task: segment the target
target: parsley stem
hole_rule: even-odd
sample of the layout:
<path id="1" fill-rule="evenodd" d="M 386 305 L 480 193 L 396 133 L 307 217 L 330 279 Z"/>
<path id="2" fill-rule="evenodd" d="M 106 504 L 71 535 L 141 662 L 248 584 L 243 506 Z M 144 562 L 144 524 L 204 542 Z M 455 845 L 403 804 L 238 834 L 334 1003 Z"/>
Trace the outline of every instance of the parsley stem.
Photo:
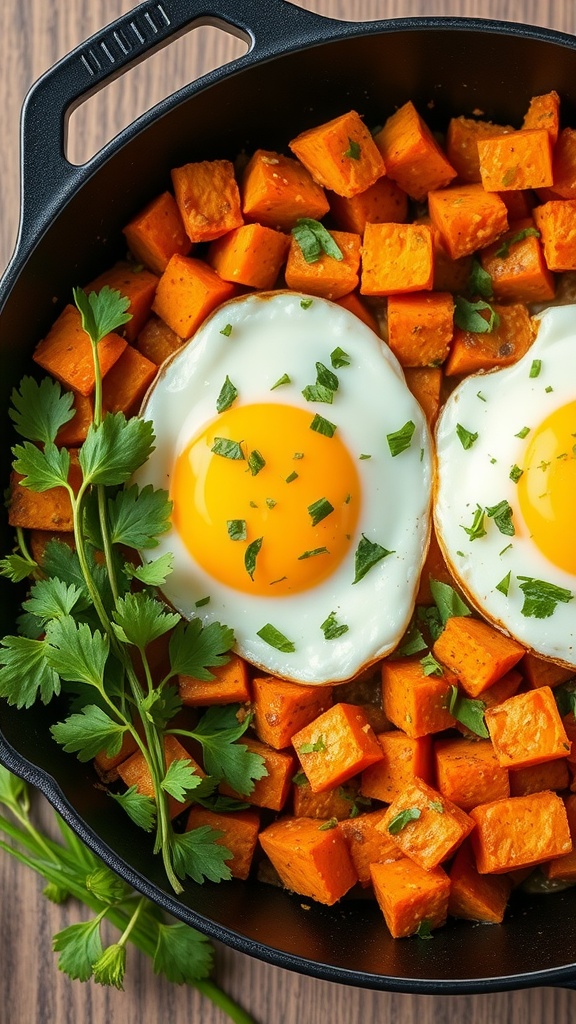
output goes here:
<path id="1" fill-rule="evenodd" d="M 96 489 L 100 527 L 106 564 L 110 586 L 115 604 L 119 598 L 115 566 L 112 555 L 112 546 L 108 526 L 106 506 L 106 492 L 103 485 L 97 485 Z"/>
<path id="2" fill-rule="evenodd" d="M 22 527 L 16 527 L 16 535 L 19 548 L 22 554 L 31 564 L 35 564 L 35 560 L 32 556 L 28 548 L 24 531 Z"/>
<path id="3" fill-rule="evenodd" d="M 144 909 L 147 902 L 146 898 L 141 896 L 126 926 L 116 944 L 123 946 L 126 945 L 129 937 Z"/>

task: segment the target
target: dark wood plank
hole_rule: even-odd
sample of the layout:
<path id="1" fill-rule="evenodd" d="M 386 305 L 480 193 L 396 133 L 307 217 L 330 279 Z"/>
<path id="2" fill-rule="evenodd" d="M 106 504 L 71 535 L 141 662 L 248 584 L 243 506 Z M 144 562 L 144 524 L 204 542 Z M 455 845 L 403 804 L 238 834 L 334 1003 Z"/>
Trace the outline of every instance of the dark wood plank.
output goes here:
<path id="1" fill-rule="evenodd" d="M 226 1016 L 203 1000 L 197 992 L 172 986 L 155 977 L 148 961 L 131 952 L 125 993 L 107 990 L 92 983 L 72 983 L 58 971 L 51 947 L 51 934 L 80 917 L 79 908 L 54 906 L 42 896 L 40 880 L 3 853 L 0 857 L 0 1020 L 18 1024 L 136 1024 L 163 1020 L 175 1024 L 223 1024 Z M 388 1021 L 406 1024 L 476 1024 L 519 1024 L 524 1021 L 566 1024 L 576 1015 L 576 994 L 558 990 L 536 990 L 483 996 L 446 998 L 373 993 L 312 980 L 257 962 L 220 946 L 217 950 L 217 975 L 221 983 L 264 1024 L 350 1024 L 357 1021 Z M 31 82 L 58 58 L 104 24 L 134 5 L 127 0 L 3 0 L 0 42 L 0 81 L 3 89 L 0 110 L 0 268 L 7 262 L 16 236 L 18 213 L 18 120 L 22 99 Z M 86 157 L 141 111 L 195 75 L 237 55 L 243 49 L 237 40 L 217 30 L 202 29 L 190 34 L 82 108 L 72 119 L 70 151 L 77 161 Z M 299 6 L 346 20 L 449 14 L 498 18 L 547 25 L 568 32 L 576 32 L 576 6 L 572 0 L 302 0 Z M 51 811 L 38 799 L 35 814 L 44 822 L 50 819 Z"/>

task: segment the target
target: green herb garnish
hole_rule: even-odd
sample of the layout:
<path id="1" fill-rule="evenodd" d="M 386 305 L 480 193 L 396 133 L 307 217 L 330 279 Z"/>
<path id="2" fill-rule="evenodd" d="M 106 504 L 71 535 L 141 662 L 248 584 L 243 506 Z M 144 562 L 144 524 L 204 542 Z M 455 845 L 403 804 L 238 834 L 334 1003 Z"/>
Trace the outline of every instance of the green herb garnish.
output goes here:
<path id="1" fill-rule="evenodd" d="M 434 657 L 431 653 L 430 653 L 420 660 L 424 675 L 428 676 L 432 675 L 440 677 L 444 675 L 444 670 L 442 666 Z"/>
<path id="2" fill-rule="evenodd" d="M 338 624 L 336 620 L 336 614 L 333 610 L 320 626 L 326 640 L 333 640 L 343 635 L 349 630 L 349 626 L 345 624 Z"/>
<path id="3" fill-rule="evenodd" d="M 334 369 L 345 367 L 350 365 L 350 357 L 341 347 L 338 346 L 331 352 L 330 356 L 331 364 Z"/>
<path id="4" fill-rule="evenodd" d="M 541 371 L 542 362 L 538 359 L 533 359 L 531 365 L 529 375 L 530 378 L 537 378 Z"/>
<path id="5" fill-rule="evenodd" d="M 291 379 L 288 374 L 284 373 L 270 388 L 271 391 L 276 389 L 281 386 L 291 383 Z"/>
<path id="6" fill-rule="evenodd" d="M 334 507 L 326 498 L 322 498 L 309 505 L 307 510 L 312 520 L 311 526 L 315 526 L 334 511 Z"/>
<path id="7" fill-rule="evenodd" d="M 328 437 L 332 437 L 336 431 L 337 426 L 317 413 L 313 419 L 309 428 Z"/>
<path id="8" fill-rule="evenodd" d="M 325 553 L 329 553 L 329 550 L 325 547 L 320 547 L 308 550 L 304 552 L 298 556 L 298 560 L 304 560 Z"/>
<path id="9" fill-rule="evenodd" d="M 262 455 L 258 450 L 252 450 L 248 457 L 248 466 L 250 473 L 254 476 L 258 474 L 263 469 L 266 464 L 265 460 Z"/>
<path id="10" fill-rule="evenodd" d="M 415 425 L 413 421 L 409 420 L 398 430 L 387 435 L 388 446 L 392 457 L 396 457 L 410 447 L 415 430 Z"/>
<path id="11" fill-rule="evenodd" d="M 476 507 L 473 518 L 472 525 L 469 527 L 461 526 L 467 534 L 471 542 L 486 536 L 486 531 L 484 527 L 485 510 L 479 506 Z"/>
<path id="12" fill-rule="evenodd" d="M 296 649 L 295 644 L 286 637 L 277 629 L 273 625 L 268 623 L 259 630 L 257 634 L 265 643 L 283 653 L 293 653 Z"/>
<path id="13" fill-rule="evenodd" d="M 244 561 L 246 571 L 253 581 L 257 557 L 262 547 L 263 537 L 260 537 L 249 544 L 245 552 Z"/>
<path id="14" fill-rule="evenodd" d="M 573 600 L 574 595 L 568 589 L 540 580 L 524 576 L 517 576 L 520 588 L 524 595 L 524 601 L 521 613 L 527 617 L 535 617 L 541 619 L 550 617 L 554 612 L 558 603 L 568 603 Z"/>
<path id="15" fill-rule="evenodd" d="M 294 471 L 292 471 L 286 479 L 285 477 L 285 482 L 289 484 L 297 479 L 298 479 L 298 473 Z"/>
<path id="16" fill-rule="evenodd" d="M 464 450 L 469 450 L 478 438 L 478 433 L 472 433 L 458 423 L 456 426 L 456 432 Z"/>
<path id="17" fill-rule="evenodd" d="M 311 299 L 303 299 L 300 301 L 300 305 L 303 310 L 307 310 L 311 307 L 313 303 L 313 299 L 309 298 Z"/>
<path id="18" fill-rule="evenodd" d="M 529 226 L 520 230 L 508 239 L 505 239 L 495 253 L 498 258 L 503 259 L 508 257 L 511 245 L 523 240 L 528 237 L 540 238 L 540 232 L 534 227 Z M 514 168 L 512 181 L 518 168 Z M 502 182 L 505 184 L 511 184 L 511 182 Z"/>
<path id="19" fill-rule="evenodd" d="M 302 253 L 304 260 L 308 263 L 317 262 L 323 254 L 338 261 L 342 261 L 344 257 L 342 252 L 332 236 L 319 221 L 309 218 L 300 218 L 292 229 L 292 233 Z"/>
<path id="20" fill-rule="evenodd" d="M 508 596 L 511 579 L 511 571 L 509 571 L 505 577 L 496 585 L 495 589 L 507 597 Z"/>
<path id="21" fill-rule="evenodd" d="M 386 549 L 378 543 L 371 541 L 362 534 L 355 556 L 355 576 L 352 584 L 358 583 L 380 560 L 395 552 Z"/>
<path id="22" fill-rule="evenodd" d="M 244 452 L 241 447 L 241 443 L 228 439 L 220 437 L 215 437 L 211 451 L 215 454 L 233 460 L 245 460 Z"/>
<path id="23" fill-rule="evenodd" d="M 518 437 L 520 439 L 524 439 L 530 432 L 530 428 L 526 426 L 525 426 L 519 430 L 514 436 Z"/>
<path id="24" fill-rule="evenodd" d="M 509 477 L 513 482 L 517 483 L 523 474 L 523 470 L 515 464 L 510 469 Z"/>
<path id="25" fill-rule="evenodd" d="M 489 733 L 484 720 L 484 714 L 486 706 L 484 701 L 477 699 L 472 699 L 462 696 L 456 686 L 452 684 L 450 695 L 448 709 L 450 714 L 470 731 L 482 738 L 489 738 Z"/>
<path id="26" fill-rule="evenodd" d="M 232 324 L 228 323 L 224 327 L 220 332 L 223 336 L 228 337 L 231 335 L 232 331 Z"/>
<path id="27" fill-rule="evenodd" d="M 421 817 L 421 810 L 416 807 L 409 807 L 392 817 L 388 825 L 388 830 L 390 834 L 395 835 L 401 831 L 411 822 L 417 820 Z"/>
<path id="28" fill-rule="evenodd" d="M 498 315 L 490 304 L 482 300 L 471 302 L 461 296 L 455 296 L 454 322 L 460 329 L 473 333 L 491 333 L 499 324 L 500 320 Z M 481 315 L 484 311 L 489 314 L 488 319 Z"/>
<path id="29" fill-rule="evenodd" d="M 357 141 L 353 140 L 349 137 L 348 141 L 349 145 L 348 149 L 344 152 L 344 156 L 348 157 L 357 161 L 360 160 L 361 154 L 361 147 Z"/>
<path id="30" fill-rule="evenodd" d="M 318 826 L 318 831 L 326 831 L 331 830 L 337 827 L 338 823 L 338 819 L 336 817 L 332 817 L 324 822 Z"/>
<path id="31" fill-rule="evenodd" d="M 515 536 L 515 529 L 512 520 L 513 511 L 507 500 L 503 500 L 493 507 L 486 507 L 485 511 L 488 517 L 493 519 L 499 531 L 506 536 Z"/>
<path id="32" fill-rule="evenodd" d="M 326 745 L 324 736 L 322 734 L 313 742 L 306 742 L 300 745 L 298 749 L 298 754 L 306 754 L 322 752 L 326 751 Z"/>
<path id="33" fill-rule="evenodd" d="M 227 375 L 217 400 L 216 407 L 218 413 L 222 413 L 230 407 L 238 396 L 238 392 L 235 386 Z"/>
<path id="34" fill-rule="evenodd" d="M 471 295 L 479 295 L 486 299 L 491 298 L 493 293 L 493 284 L 491 276 L 482 266 L 479 260 L 474 258 L 472 262 L 468 285 L 469 290 Z"/>
<path id="35" fill-rule="evenodd" d="M 227 530 L 229 538 L 234 541 L 244 541 L 247 537 L 247 530 L 246 521 L 238 519 L 236 520 L 231 520 L 227 521 Z"/>

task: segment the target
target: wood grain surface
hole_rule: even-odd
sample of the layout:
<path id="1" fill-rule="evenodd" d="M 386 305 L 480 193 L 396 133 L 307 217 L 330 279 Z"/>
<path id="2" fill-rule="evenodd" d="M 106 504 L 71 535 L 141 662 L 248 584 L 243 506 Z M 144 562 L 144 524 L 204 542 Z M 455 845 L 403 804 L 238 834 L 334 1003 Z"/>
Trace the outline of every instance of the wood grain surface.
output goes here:
<path id="1" fill-rule="evenodd" d="M 42 896 L 42 881 L 5 854 L 0 854 L 0 1024 L 220 1024 L 228 1018 L 193 990 L 171 985 L 154 976 L 150 963 L 131 950 L 124 992 L 105 989 L 94 983 L 71 982 L 59 972 L 51 946 L 51 934 L 83 916 L 76 906 L 55 907 Z M 258 962 L 218 945 L 216 972 L 219 982 L 263 1024 L 461 1024 L 565 1024 L 576 1019 L 576 993 L 550 989 L 465 997 L 430 997 L 367 992 L 306 978 Z M 16 238 L 19 203 L 18 136 L 20 106 L 30 84 L 63 54 L 135 4 L 128 0 L 0 0 L 0 270 L 7 262 Z M 87 102 L 71 117 L 68 157 L 80 163 L 133 118 L 185 82 L 241 53 L 244 44 L 223 32 L 202 27 L 189 34 Z M 300 0 L 299 6 L 350 21 L 426 14 L 480 16 L 549 26 L 571 33 L 576 32 L 576 0 Z M 38 796 L 34 811 L 40 821 L 50 821 L 51 812 Z"/>

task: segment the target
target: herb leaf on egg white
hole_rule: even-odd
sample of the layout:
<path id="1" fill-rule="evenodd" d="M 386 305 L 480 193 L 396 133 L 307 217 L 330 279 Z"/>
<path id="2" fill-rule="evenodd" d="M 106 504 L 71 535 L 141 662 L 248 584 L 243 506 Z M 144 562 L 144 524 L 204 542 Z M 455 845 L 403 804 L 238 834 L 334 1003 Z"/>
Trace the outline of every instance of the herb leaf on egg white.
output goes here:
<path id="1" fill-rule="evenodd" d="M 238 396 L 238 391 L 227 374 L 225 380 L 217 399 L 216 404 L 217 413 L 221 413 L 229 409 Z"/>
<path id="2" fill-rule="evenodd" d="M 378 543 L 371 541 L 362 533 L 355 555 L 355 573 L 353 584 L 360 582 L 373 567 L 380 561 L 395 552 L 385 548 Z"/>
<path id="3" fill-rule="evenodd" d="M 508 596 L 510 586 L 511 578 L 511 571 L 509 571 L 505 577 L 495 586 L 495 589 L 501 593 L 506 597 Z"/>
<path id="4" fill-rule="evenodd" d="M 330 358 L 331 364 L 334 369 L 345 367 L 350 365 L 350 357 L 339 345 L 330 353 Z"/>
<path id="5" fill-rule="evenodd" d="M 308 550 L 304 552 L 298 556 L 298 560 L 304 560 L 322 554 L 329 554 L 329 550 L 325 546 L 312 549 Z"/>
<path id="6" fill-rule="evenodd" d="M 408 449 L 411 445 L 412 439 L 416 428 L 414 422 L 409 419 L 401 428 L 387 435 L 387 440 L 390 452 L 392 457 L 396 457 Z"/>
<path id="7" fill-rule="evenodd" d="M 338 623 L 336 619 L 336 614 L 333 610 L 320 626 L 326 640 L 331 640 L 336 639 L 348 632 L 349 628 L 348 624 Z"/>
<path id="8" fill-rule="evenodd" d="M 292 383 L 291 382 L 291 378 L 286 372 L 270 387 L 271 392 L 279 387 Z"/>
<path id="9" fill-rule="evenodd" d="M 266 623 L 261 629 L 257 631 L 257 634 L 265 643 L 283 653 L 291 653 L 295 652 L 296 648 L 295 644 L 270 623 Z"/>
<path id="10" fill-rule="evenodd" d="M 485 515 L 485 511 L 482 507 L 478 505 L 474 513 L 471 527 L 461 526 L 468 536 L 471 542 L 477 539 L 480 539 L 485 536 L 487 532 L 484 526 Z"/>
<path id="11" fill-rule="evenodd" d="M 524 602 L 520 612 L 527 617 L 546 618 L 551 617 L 559 603 L 570 603 L 575 596 L 568 589 L 540 580 L 524 576 L 516 576 L 524 596 Z"/>
<path id="12" fill-rule="evenodd" d="M 37 492 L 64 486 L 70 500 L 74 531 L 74 551 L 61 541 L 49 541 L 38 564 L 28 556 L 22 531 L 18 531 L 15 553 L 1 570 L 14 576 L 18 572 L 35 577 L 24 605 L 22 628 L 33 634 L 4 638 L 0 645 L 0 695 L 22 708 L 40 699 L 45 703 L 61 692 L 63 681 L 72 696 L 71 713 L 53 726 L 51 735 L 65 749 L 88 761 L 103 749 L 111 754 L 118 751 L 124 738 L 129 736 L 141 754 L 153 785 L 154 799 L 130 791 L 113 797 L 139 827 L 156 831 L 155 849 L 160 852 L 169 883 L 177 893 L 183 891 L 179 879 L 186 874 L 198 880 L 229 878 L 226 849 L 216 844 L 218 834 L 209 829 L 178 837 L 172 827 L 166 798 L 212 791 L 218 780 L 196 781 L 185 764 L 165 770 L 164 737 L 181 703 L 176 687 L 169 683 L 179 673 L 210 681 L 213 669 L 229 661 L 234 631 L 216 622 L 203 626 L 199 618 L 185 624 L 152 590 L 167 577 L 173 559 L 169 553 L 139 566 L 125 554 L 124 548 L 155 548 L 159 536 L 170 528 L 171 503 L 165 491 L 124 485 L 150 455 L 155 439 L 150 421 L 103 411 L 98 341 L 130 320 L 128 299 L 107 287 L 89 296 L 75 289 L 75 299 L 92 349 L 95 381 L 93 418 L 78 456 L 77 474 L 81 482 L 73 488 L 68 481 L 70 455 L 55 444 L 57 432 L 73 415 L 70 396 L 48 378 L 37 385 L 28 377 L 14 393 L 11 418 L 24 443 L 14 446 L 15 461 L 23 475 L 22 485 Z M 220 763 L 218 778 L 224 778 L 229 765 L 233 783 L 261 776 L 262 760 L 239 749 L 228 754 L 225 747 L 234 745 L 239 726 L 219 728 L 222 750 L 218 756 L 206 752 L 205 763 Z M 148 644 L 169 632 L 169 668 L 163 680 L 154 679 L 148 657 Z M 240 443 L 217 437 L 212 451 L 230 459 L 245 459 Z M 234 386 L 228 382 L 220 401 L 225 404 L 233 397 Z M 132 580 L 139 580 L 146 588 L 131 592 Z"/>
<path id="13" fill-rule="evenodd" d="M 511 507 L 507 500 L 503 500 L 496 505 L 485 509 L 487 516 L 492 519 L 501 533 L 507 536 L 515 536 L 515 528 L 512 521 L 513 512 Z"/>
<path id="14" fill-rule="evenodd" d="M 456 432 L 464 450 L 469 450 L 473 445 L 479 436 L 477 432 L 471 432 L 458 423 L 456 426 Z"/>

